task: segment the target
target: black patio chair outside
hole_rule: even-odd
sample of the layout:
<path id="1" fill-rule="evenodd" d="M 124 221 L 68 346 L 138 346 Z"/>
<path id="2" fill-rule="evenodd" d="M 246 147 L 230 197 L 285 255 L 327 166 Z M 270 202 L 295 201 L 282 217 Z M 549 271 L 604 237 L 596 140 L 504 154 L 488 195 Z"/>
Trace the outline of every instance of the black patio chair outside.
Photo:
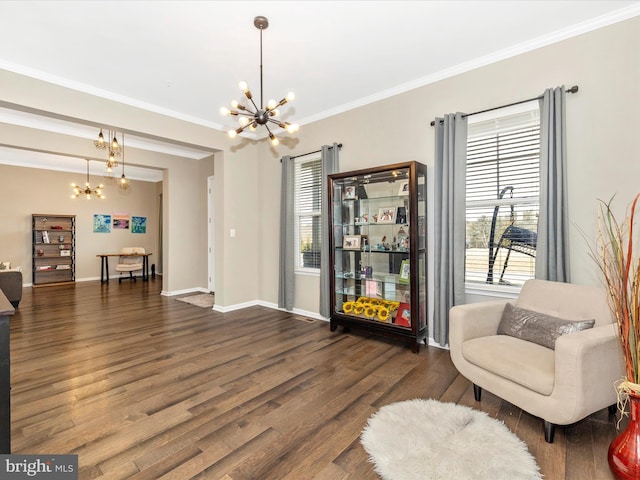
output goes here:
<path id="1" fill-rule="evenodd" d="M 537 245 L 537 232 L 532 231 L 515 225 L 515 215 L 513 203 L 510 207 L 510 223 L 505 229 L 497 243 L 495 241 L 497 221 L 500 206 L 496 204 L 492 219 L 490 236 L 489 241 L 489 258 L 487 279 L 486 283 L 490 284 L 494 284 L 494 268 L 496 259 L 500 249 L 503 248 L 507 249 L 507 254 L 504 262 L 498 284 L 505 283 L 503 278 L 508 265 L 511 252 L 515 251 L 535 258 Z M 508 193 L 512 199 L 514 186 L 508 186 L 503 188 L 499 194 L 499 199 L 502 199 Z"/>

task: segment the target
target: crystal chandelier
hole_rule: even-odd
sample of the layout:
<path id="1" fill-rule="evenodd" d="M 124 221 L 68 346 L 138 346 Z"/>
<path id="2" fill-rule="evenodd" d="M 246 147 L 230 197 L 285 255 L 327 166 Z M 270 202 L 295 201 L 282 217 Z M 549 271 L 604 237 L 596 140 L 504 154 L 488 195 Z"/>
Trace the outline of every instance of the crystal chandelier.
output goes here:
<path id="1" fill-rule="evenodd" d="M 263 101 L 262 46 L 262 31 L 268 28 L 268 19 L 263 16 L 258 16 L 254 18 L 254 26 L 260 30 L 260 107 L 257 106 L 253 99 L 253 96 L 246 82 L 243 81 L 239 83 L 239 87 L 243 92 L 246 98 L 250 101 L 251 105 L 246 106 L 235 100 L 231 102 L 231 110 L 225 107 L 220 108 L 220 112 L 223 116 L 230 115 L 239 117 L 240 128 L 227 132 L 232 139 L 248 128 L 254 132 L 259 124 L 267 129 L 269 137 L 274 146 L 278 145 L 279 141 L 269 128 L 269 123 L 276 125 L 290 133 L 296 133 L 300 127 L 296 124 L 277 120 L 276 118 L 279 114 L 278 108 L 293 100 L 295 96 L 293 92 L 289 93 L 277 103 L 275 100 L 269 100 L 265 108 Z"/>
<path id="2" fill-rule="evenodd" d="M 71 197 L 75 199 L 82 195 L 85 195 L 87 200 L 91 200 L 91 195 L 95 195 L 102 200 L 106 198 L 102 191 L 103 185 L 99 185 L 98 187 L 94 189 L 90 186 L 89 173 L 89 161 L 87 158 L 87 173 L 85 185 L 82 187 L 72 182 L 73 193 Z"/>

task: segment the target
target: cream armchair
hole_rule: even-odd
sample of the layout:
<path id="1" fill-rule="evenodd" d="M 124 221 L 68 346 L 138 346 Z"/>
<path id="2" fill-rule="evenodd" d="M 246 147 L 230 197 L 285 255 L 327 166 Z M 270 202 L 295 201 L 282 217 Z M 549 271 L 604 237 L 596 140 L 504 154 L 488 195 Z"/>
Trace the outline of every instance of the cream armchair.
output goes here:
<path id="1" fill-rule="evenodd" d="M 615 382 L 624 376 L 623 359 L 619 342 L 604 290 L 592 287 L 530 279 L 524 285 L 516 302 L 496 301 L 456 306 L 450 310 L 450 327 L 449 342 L 452 361 L 461 374 L 473 383 L 476 402 L 480 401 L 483 388 L 529 413 L 544 420 L 545 440 L 552 444 L 556 425 L 570 425 L 607 406 L 613 413 L 616 402 Z M 507 302 L 517 307 L 566 320 L 595 320 L 593 327 L 558 336 L 553 349 L 509 334 L 497 334 Z"/>

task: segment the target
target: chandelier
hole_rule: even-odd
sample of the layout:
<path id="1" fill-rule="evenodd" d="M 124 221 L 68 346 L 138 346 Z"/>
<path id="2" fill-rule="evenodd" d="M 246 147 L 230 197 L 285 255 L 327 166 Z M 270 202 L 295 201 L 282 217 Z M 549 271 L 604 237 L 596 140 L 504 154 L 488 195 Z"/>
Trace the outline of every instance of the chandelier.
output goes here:
<path id="1" fill-rule="evenodd" d="M 115 180 L 113 174 L 116 167 L 121 163 L 122 165 L 122 175 L 116 182 L 121 193 L 126 194 L 130 193 L 131 187 L 130 180 L 125 176 L 124 167 L 125 169 L 124 154 L 125 156 L 124 132 L 121 133 L 121 143 L 117 138 L 117 131 L 108 131 L 108 140 L 106 140 L 101 127 L 97 140 L 92 141 L 96 149 L 108 151 L 106 166 L 105 177 L 110 180 Z M 119 157 L 122 162 L 117 162 Z"/>
<path id="2" fill-rule="evenodd" d="M 126 194 L 130 193 L 131 187 L 130 180 L 125 177 L 124 168 L 125 168 L 124 145 L 124 133 L 122 133 L 122 145 L 121 149 L 122 169 L 122 174 L 118 182 L 118 187 L 121 193 Z"/>
<path id="3" fill-rule="evenodd" d="M 277 120 L 276 118 L 279 114 L 278 108 L 295 99 L 294 93 L 290 92 L 278 102 L 274 100 L 269 100 L 265 108 L 263 101 L 262 31 L 268 28 L 268 19 L 263 16 L 258 16 L 254 18 L 254 26 L 260 30 L 260 107 L 257 106 L 247 83 L 243 81 L 238 84 L 240 88 L 251 105 L 246 106 L 235 100 L 231 102 L 231 110 L 225 107 L 220 108 L 220 113 L 224 116 L 229 115 L 234 116 L 238 116 L 240 127 L 234 130 L 228 131 L 229 137 L 233 138 L 248 128 L 254 132 L 259 124 L 267 129 L 272 145 L 277 146 L 279 141 L 269 128 L 269 123 L 276 125 L 290 133 L 296 133 L 300 127 L 296 124 Z"/>
<path id="4" fill-rule="evenodd" d="M 108 150 L 108 155 L 107 159 L 105 177 L 112 178 L 113 167 L 114 168 L 118 166 L 117 158 L 121 156 L 121 152 L 120 145 L 117 139 L 117 132 L 109 130 L 108 141 L 104 138 L 104 136 L 101 128 L 97 139 L 93 142 L 96 148 L 100 150 Z"/>
<path id="5" fill-rule="evenodd" d="M 91 200 L 91 195 L 95 195 L 102 200 L 106 198 L 102 191 L 103 185 L 99 185 L 98 187 L 94 189 L 90 186 L 89 173 L 89 161 L 87 158 L 87 172 L 86 181 L 84 187 L 82 187 L 72 182 L 73 193 L 71 197 L 75 199 L 82 195 L 86 196 L 87 200 Z"/>

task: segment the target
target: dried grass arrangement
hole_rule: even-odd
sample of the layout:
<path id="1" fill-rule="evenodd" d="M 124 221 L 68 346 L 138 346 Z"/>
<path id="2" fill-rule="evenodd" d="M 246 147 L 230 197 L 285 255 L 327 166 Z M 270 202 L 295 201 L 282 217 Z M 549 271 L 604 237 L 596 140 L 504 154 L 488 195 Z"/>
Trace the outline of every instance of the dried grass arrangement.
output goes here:
<path id="1" fill-rule="evenodd" d="M 597 251 L 592 253 L 604 277 L 604 286 L 607 291 L 610 309 L 617 322 L 618 332 L 624 357 L 626 376 L 617 387 L 619 393 L 640 396 L 640 267 L 639 242 L 636 238 L 634 243 L 634 226 L 636 211 L 640 197 L 639 193 L 627 208 L 625 218 L 621 222 L 616 219 L 611 207 L 613 199 L 606 203 L 601 201 L 598 217 L 598 230 Z"/>

